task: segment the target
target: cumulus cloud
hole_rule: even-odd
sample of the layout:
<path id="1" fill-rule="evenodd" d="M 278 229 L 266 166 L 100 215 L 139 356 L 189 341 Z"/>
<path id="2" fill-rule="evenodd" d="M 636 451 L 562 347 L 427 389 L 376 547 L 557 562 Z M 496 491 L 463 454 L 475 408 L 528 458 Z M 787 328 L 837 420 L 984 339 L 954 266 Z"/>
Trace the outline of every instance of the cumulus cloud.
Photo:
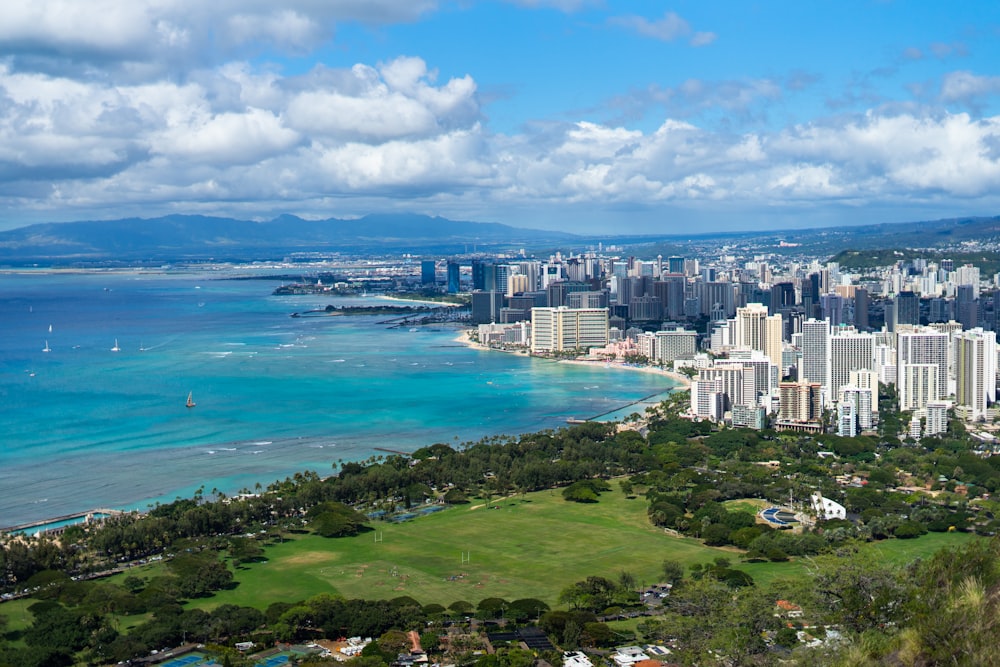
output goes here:
<path id="1" fill-rule="evenodd" d="M 412 21 L 437 7 L 436 0 L 330 0 L 322 3 L 311 0 L 288 0 L 276 8 L 275 3 L 262 0 L 215 0 L 211 2 L 196 0 L 93 0 L 83 3 L 72 0 L 6 0 L 0 25 L 0 41 L 15 60 L 25 59 L 35 63 L 48 58 L 51 70 L 71 68 L 82 63 L 97 63 L 103 68 L 119 67 L 125 70 L 140 62 L 153 71 L 184 63 L 217 62 L 257 52 L 263 45 L 293 53 L 308 50 L 333 34 L 336 23 L 343 21 L 388 24 Z"/>
<path id="2" fill-rule="evenodd" d="M 324 209 L 332 199 L 437 210 L 475 201 L 482 211 L 509 205 L 654 206 L 666 203 L 701 206 L 720 201 L 766 206 L 829 202 L 865 203 L 951 199 L 992 201 L 1000 187 L 1000 119 L 899 107 L 765 131 L 739 132 L 708 128 L 697 121 L 697 109 L 739 110 L 782 97 L 782 82 L 771 80 L 713 82 L 693 79 L 675 88 L 646 90 L 648 97 L 672 112 L 652 131 L 590 120 L 529 125 L 516 134 L 502 135 L 488 131 L 472 76 L 443 79 L 420 58 L 404 57 L 387 62 L 341 69 L 319 67 L 291 77 L 238 62 L 193 74 L 186 83 L 161 79 L 129 86 L 0 68 L 0 176 L 19 187 L 0 189 L 0 206 L 79 209 L 138 205 L 235 212 L 239 207 L 302 212 Z M 1000 91 L 998 79 L 960 72 L 944 80 L 942 95 L 956 100 Z"/>

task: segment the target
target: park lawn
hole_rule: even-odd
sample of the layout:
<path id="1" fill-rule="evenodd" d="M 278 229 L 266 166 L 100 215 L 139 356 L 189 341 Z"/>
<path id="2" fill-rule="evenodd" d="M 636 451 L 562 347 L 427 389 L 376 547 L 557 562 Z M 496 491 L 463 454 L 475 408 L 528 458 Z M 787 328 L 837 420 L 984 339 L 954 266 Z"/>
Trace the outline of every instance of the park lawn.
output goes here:
<path id="1" fill-rule="evenodd" d="M 353 538 L 328 539 L 306 534 L 266 548 L 264 562 L 250 564 L 236 569 L 236 587 L 190 604 L 208 610 L 225 603 L 265 608 L 273 601 L 297 601 L 324 592 L 351 598 L 382 599 L 409 595 L 423 604 L 468 601 L 474 604 L 487 597 L 499 597 L 510 600 L 534 596 L 556 606 L 560 592 L 571 584 L 593 575 L 615 578 L 620 571 L 631 572 L 641 584 L 657 582 L 664 559 L 679 561 L 685 568 L 723 556 L 764 586 L 780 579 L 799 579 L 806 576 L 806 561 L 743 563 L 739 549 L 706 547 L 698 540 L 671 536 L 648 523 L 645 501 L 614 491 L 603 493 L 598 504 L 567 503 L 558 491 L 545 491 L 494 501 L 489 505 L 457 506 L 401 524 L 376 522 L 373 529 Z M 914 540 L 889 540 L 868 545 L 888 560 L 902 564 L 930 554 L 945 546 L 960 545 L 975 536 L 955 534 L 930 534 Z"/>
<path id="2" fill-rule="evenodd" d="M 236 571 L 237 587 L 191 604 L 207 609 L 228 603 L 264 608 L 275 600 L 292 601 L 327 592 L 351 598 L 385 599 L 406 595 L 424 603 L 448 604 L 462 599 L 474 603 L 491 596 L 510 600 L 535 596 L 555 606 L 561 591 L 571 584 L 594 575 L 615 578 L 620 571 L 630 571 L 642 584 L 658 581 L 663 561 L 672 558 L 687 567 L 725 556 L 738 561 L 739 553 L 704 546 L 697 540 L 670 536 L 648 522 L 644 500 L 626 498 L 619 490 L 603 493 L 598 503 L 584 504 L 566 502 L 558 491 L 545 491 L 495 501 L 489 506 L 457 506 L 401 524 L 376 522 L 373 530 L 351 538 L 327 539 L 308 535 L 266 548 L 266 562 L 250 564 Z"/>
<path id="3" fill-rule="evenodd" d="M 972 540 L 981 539 L 974 534 L 962 532 L 944 533 L 930 532 L 918 538 L 912 539 L 895 539 L 885 540 L 868 544 L 867 548 L 874 550 L 887 562 L 898 565 L 906 565 L 917 559 L 925 559 L 941 549 L 948 547 L 957 548 Z"/>

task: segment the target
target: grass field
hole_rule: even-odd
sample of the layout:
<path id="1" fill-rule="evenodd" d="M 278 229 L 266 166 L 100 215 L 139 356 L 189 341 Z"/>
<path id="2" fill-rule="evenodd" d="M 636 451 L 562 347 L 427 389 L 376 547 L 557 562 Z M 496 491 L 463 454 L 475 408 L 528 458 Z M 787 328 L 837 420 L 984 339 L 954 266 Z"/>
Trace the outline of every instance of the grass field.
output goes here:
<path id="1" fill-rule="evenodd" d="M 670 558 L 688 566 L 725 556 L 763 585 L 782 578 L 797 578 L 805 575 L 804 563 L 739 563 L 741 552 L 707 547 L 696 540 L 671 536 L 647 522 L 645 500 L 628 499 L 617 490 L 602 494 L 599 504 L 567 503 L 558 491 L 535 493 L 492 503 L 499 508 L 458 506 L 402 524 L 376 523 L 376 530 L 353 538 L 327 539 L 306 535 L 267 548 L 267 562 L 252 564 L 237 571 L 238 587 L 192 604 L 206 609 L 227 603 L 263 608 L 275 600 L 292 601 L 327 592 L 354 598 L 389 598 L 408 595 L 425 604 L 434 602 L 446 605 L 461 599 L 474 603 L 489 596 L 510 599 L 536 597 L 554 605 L 562 589 L 593 574 L 613 578 L 621 571 L 631 572 L 640 583 L 657 582 L 663 561 Z M 870 545 L 889 561 L 903 563 L 932 553 L 944 546 L 961 544 L 975 537 L 965 534 L 931 534 L 915 540 L 892 540 Z"/>
<path id="2" fill-rule="evenodd" d="M 535 597 L 554 604 L 563 588 L 590 575 L 613 577 L 625 569 L 642 582 L 651 583 L 658 580 L 662 562 L 669 558 L 688 564 L 710 561 L 721 554 L 737 559 L 732 552 L 703 546 L 698 540 L 672 537 L 651 525 L 646 518 L 646 503 L 641 499 L 626 499 L 618 490 L 602 494 L 599 504 L 566 503 L 559 492 L 542 492 L 493 502 L 498 508 L 458 506 L 403 524 L 376 523 L 376 530 L 354 538 L 326 539 L 301 535 L 292 541 L 268 547 L 266 563 L 251 564 L 237 573 L 240 586 L 197 604 L 206 608 L 226 603 L 263 607 L 273 600 L 294 600 L 325 592 L 360 598 L 389 598 L 408 594 L 423 603 L 437 602 L 446 605 L 459 600 L 474 602 L 494 596 L 510 599 Z"/>

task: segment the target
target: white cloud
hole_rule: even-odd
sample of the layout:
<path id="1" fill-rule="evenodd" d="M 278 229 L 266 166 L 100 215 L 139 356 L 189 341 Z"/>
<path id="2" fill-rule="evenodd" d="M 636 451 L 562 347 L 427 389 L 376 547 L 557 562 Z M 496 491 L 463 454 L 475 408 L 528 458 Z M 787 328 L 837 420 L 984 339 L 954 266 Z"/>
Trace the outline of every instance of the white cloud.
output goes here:
<path id="1" fill-rule="evenodd" d="M 273 2 L 261 0 L 132 0 L 125 2 L 118 0 L 6 0 L 0 22 L 0 42 L 13 57 L 28 56 L 63 62 L 65 67 L 85 62 L 97 63 L 104 69 L 140 62 L 155 70 L 181 63 L 219 62 L 241 53 L 254 54 L 264 45 L 295 53 L 309 49 L 333 34 L 336 22 L 357 21 L 373 24 L 390 24 L 412 21 L 437 7 L 436 0 L 324 0 L 285 0 L 278 9 Z"/>
<path id="2" fill-rule="evenodd" d="M 983 96 L 1000 94 L 1000 76 L 985 76 L 977 75 L 967 71 L 955 71 L 945 75 L 942 81 L 940 96 L 942 100 L 949 102 L 953 101 L 970 102 Z"/>
<path id="3" fill-rule="evenodd" d="M 717 38 L 717 34 L 710 32 L 696 32 L 690 40 L 690 44 L 695 47 L 707 46 L 715 42 Z"/>
<path id="4" fill-rule="evenodd" d="M 692 35 L 692 29 L 688 21 L 671 11 L 667 11 L 662 18 L 651 20 L 643 16 L 633 15 L 614 16 L 608 19 L 608 23 L 636 33 L 642 36 L 666 42 L 672 42 Z M 695 32 L 689 42 L 691 46 L 698 47 L 710 45 L 718 38 L 714 32 Z"/>
<path id="5" fill-rule="evenodd" d="M 613 24 L 631 30 L 643 36 L 664 41 L 672 41 L 690 34 L 691 28 L 688 22 L 673 12 L 668 11 L 662 18 L 652 21 L 642 16 L 632 15 L 613 17 L 608 20 Z"/>

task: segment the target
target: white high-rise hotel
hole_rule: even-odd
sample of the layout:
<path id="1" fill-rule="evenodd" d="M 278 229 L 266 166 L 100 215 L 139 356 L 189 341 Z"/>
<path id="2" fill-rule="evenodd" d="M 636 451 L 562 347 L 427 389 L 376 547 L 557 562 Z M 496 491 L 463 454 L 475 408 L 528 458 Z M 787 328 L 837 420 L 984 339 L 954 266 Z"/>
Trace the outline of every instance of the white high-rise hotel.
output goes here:
<path id="1" fill-rule="evenodd" d="M 532 308 L 532 353 L 562 351 L 595 347 L 603 347 L 608 344 L 609 324 L 608 310 L 604 308 L 587 308 L 573 309 L 564 307 L 552 308 Z"/>

